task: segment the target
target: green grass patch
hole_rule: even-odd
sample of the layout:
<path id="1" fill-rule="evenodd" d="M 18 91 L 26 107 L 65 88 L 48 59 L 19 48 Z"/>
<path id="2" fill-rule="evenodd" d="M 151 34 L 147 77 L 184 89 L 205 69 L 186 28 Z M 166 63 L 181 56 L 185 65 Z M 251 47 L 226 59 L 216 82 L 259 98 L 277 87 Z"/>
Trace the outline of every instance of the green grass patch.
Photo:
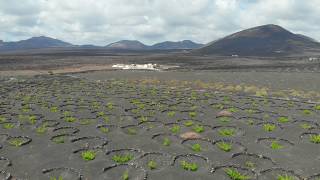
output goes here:
<path id="1" fill-rule="evenodd" d="M 121 178 L 123 180 L 129 180 L 129 173 L 127 169 L 122 175 Z"/>
<path id="2" fill-rule="evenodd" d="M 204 126 L 200 125 L 195 125 L 193 128 L 194 131 L 198 133 L 201 133 L 205 131 L 205 130 Z"/>
<path id="3" fill-rule="evenodd" d="M 279 123 L 286 123 L 290 121 L 288 117 L 282 116 L 283 117 L 279 117 L 278 120 Z"/>
<path id="4" fill-rule="evenodd" d="M 170 130 L 171 130 L 172 133 L 176 134 L 181 131 L 179 130 L 181 129 L 179 125 L 173 125 Z"/>
<path id="5" fill-rule="evenodd" d="M 63 119 L 67 122 L 68 122 L 72 123 L 76 121 L 76 118 L 71 116 L 67 117 L 66 117 Z"/>
<path id="6" fill-rule="evenodd" d="M 284 147 L 277 141 L 272 141 L 270 147 L 271 145 L 271 148 L 275 150 L 281 149 Z"/>
<path id="7" fill-rule="evenodd" d="M 11 129 L 15 127 L 16 126 L 12 123 L 5 123 L 4 125 L 3 123 L 3 128 L 6 129 Z"/>
<path id="8" fill-rule="evenodd" d="M 233 136 L 235 133 L 235 129 L 231 128 L 222 128 L 224 129 L 219 129 L 218 131 L 219 135 L 228 137 L 229 136 Z"/>
<path id="9" fill-rule="evenodd" d="M 230 168 L 226 168 L 228 169 L 225 169 L 225 173 L 228 175 L 231 180 L 246 180 L 251 179 L 251 177 L 247 175 L 242 174 L 235 169 Z"/>
<path id="10" fill-rule="evenodd" d="M 169 138 L 165 138 L 164 137 L 163 142 L 162 144 L 165 146 L 170 146 L 171 144 L 171 142 Z"/>
<path id="11" fill-rule="evenodd" d="M 196 144 L 192 145 L 191 149 L 196 152 L 201 152 L 202 150 L 202 148 L 200 144 Z"/>
<path id="12" fill-rule="evenodd" d="M 13 146 L 18 147 L 22 146 L 24 142 L 22 139 L 18 138 L 13 138 L 9 140 L 8 143 Z"/>
<path id="13" fill-rule="evenodd" d="M 310 142 L 317 144 L 320 144 L 320 134 L 316 135 L 310 135 Z"/>
<path id="14" fill-rule="evenodd" d="M 153 170 L 157 168 L 157 163 L 155 161 L 151 160 L 150 160 L 147 165 L 150 170 Z"/>
<path id="15" fill-rule="evenodd" d="M 91 150 L 87 150 L 89 151 L 85 151 L 81 153 L 82 159 L 88 161 L 94 160 L 96 156 L 96 152 Z"/>
<path id="16" fill-rule="evenodd" d="M 176 114 L 176 112 L 174 111 L 169 111 L 168 113 L 167 111 L 167 116 L 171 118 L 175 116 Z"/>
<path id="17" fill-rule="evenodd" d="M 101 127 L 99 128 L 101 132 L 106 133 L 107 133 L 109 132 L 109 128 L 105 127 Z"/>
<path id="18" fill-rule="evenodd" d="M 263 127 L 264 131 L 269 132 L 271 132 L 275 130 L 276 129 L 276 125 L 272 124 L 264 124 Z"/>
<path id="19" fill-rule="evenodd" d="M 197 116 L 197 112 L 189 112 L 189 117 L 191 118 L 195 118 Z"/>
<path id="20" fill-rule="evenodd" d="M 304 129 L 307 129 L 308 130 L 312 128 L 312 125 L 311 125 L 307 123 L 302 123 L 304 124 L 300 124 L 300 127 Z"/>
<path id="21" fill-rule="evenodd" d="M 218 142 L 217 144 L 218 148 L 226 152 L 227 152 L 231 151 L 232 147 L 232 144 L 231 143 L 223 142 Z"/>
<path id="22" fill-rule="evenodd" d="M 126 154 L 122 155 L 114 155 L 112 158 L 112 159 L 114 162 L 123 164 L 128 162 L 133 159 L 133 155 L 129 154 Z"/>
<path id="23" fill-rule="evenodd" d="M 198 169 L 198 165 L 195 163 L 190 163 L 186 161 L 182 161 L 181 160 L 180 165 L 184 170 L 191 171 L 197 171 Z"/>
<path id="24" fill-rule="evenodd" d="M 43 126 L 39 126 L 36 130 L 36 131 L 38 134 L 42 134 L 46 132 L 47 132 L 48 127 L 47 129 L 46 125 L 41 125 Z"/>
<path id="25" fill-rule="evenodd" d="M 277 180 L 292 180 L 296 179 L 292 176 L 290 176 L 286 174 L 287 175 L 279 175 L 277 176 Z"/>
<path id="26" fill-rule="evenodd" d="M 311 115 L 312 113 L 312 111 L 307 109 L 306 109 L 302 111 L 304 115 Z"/>
<path id="27" fill-rule="evenodd" d="M 192 124 L 194 124 L 192 120 L 187 120 L 189 121 L 185 121 L 184 124 L 186 127 L 190 127 L 194 125 Z"/>

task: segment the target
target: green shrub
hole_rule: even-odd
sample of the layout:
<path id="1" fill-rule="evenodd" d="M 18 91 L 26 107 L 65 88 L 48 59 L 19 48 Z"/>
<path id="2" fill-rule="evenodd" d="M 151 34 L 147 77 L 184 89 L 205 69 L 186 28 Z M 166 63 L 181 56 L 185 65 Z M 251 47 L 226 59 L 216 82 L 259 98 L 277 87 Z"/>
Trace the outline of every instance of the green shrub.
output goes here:
<path id="1" fill-rule="evenodd" d="M 123 155 L 114 155 L 112 158 L 112 160 L 118 163 L 119 163 L 123 164 L 128 162 L 133 159 L 133 155 L 129 154 L 125 154 Z"/>
<path id="2" fill-rule="evenodd" d="M 231 128 L 230 129 L 226 128 L 222 129 L 221 129 L 218 131 L 221 136 L 233 136 L 235 133 L 235 129 Z"/>
<path id="3" fill-rule="evenodd" d="M 195 163 L 189 163 L 186 161 L 181 161 L 180 164 L 182 168 L 188 171 L 197 171 L 198 169 L 198 165 Z"/>
<path id="4" fill-rule="evenodd" d="M 196 144 L 192 145 L 191 149 L 196 152 L 201 152 L 202 150 L 201 145 L 199 144 Z"/>
<path id="5" fill-rule="evenodd" d="M 225 142 L 218 142 L 217 144 L 218 148 L 219 148 L 224 151 L 227 152 L 231 151 L 232 148 L 232 144 Z"/>
<path id="6" fill-rule="evenodd" d="M 84 160 L 89 161 L 94 160 L 96 156 L 96 152 L 91 150 L 86 151 L 82 152 L 82 154 L 81 155 Z"/>
<path id="7" fill-rule="evenodd" d="M 263 127 L 264 131 L 270 132 L 275 130 L 276 129 L 276 125 L 272 124 L 264 124 Z"/>
<path id="8" fill-rule="evenodd" d="M 239 172 L 235 169 L 229 168 L 228 167 L 225 171 L 227 175 L 228 175 L 230 179 L 235 180 L 246 180 L 251 179 L 251 177 L 246 175 L 244 175 Z"/>

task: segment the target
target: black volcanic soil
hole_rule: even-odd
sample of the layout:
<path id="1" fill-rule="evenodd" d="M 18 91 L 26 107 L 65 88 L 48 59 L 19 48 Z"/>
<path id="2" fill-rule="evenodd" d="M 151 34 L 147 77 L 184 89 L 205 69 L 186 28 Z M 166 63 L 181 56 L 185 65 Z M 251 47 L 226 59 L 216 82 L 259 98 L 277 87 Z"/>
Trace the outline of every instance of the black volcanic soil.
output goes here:
<path id="1" fill-rule="evenodd" d="M 298 180 L 319 178 L 319 144 L 310 141 L 311 135 L 320 135 L 319 122 L 320 113 L 315 104 L 299 101 L 283 100 L 270 97 L 258 97 L 220 92 L 208 89 L 194 89 L 186 84 L 164 83 L 170 80 L 144 82 L 143 80 L 136 81 L 132 79 L 132 73 L 127 73 L 113 81 L 114 74 L 88 74 L 58 75 L 13 79 L 3 78 L 0 83 L 1 96 L 0 101 L 0 161 L 1 179 L 24 179 L 41 180 L 53 178 L 74 179 L 125 179 L 124 174 L 128 175 L 129 179 L 145 180 L 178 179 L 214 179 L 225 180 L 230 179 L 226 172 L 232 169 L 251 179 L 273 179 L 286 175 Z M 186 132 L 198 132 L 201 139 L 184 140 L 179 136 Z M 82 153 L 86 151 L 93 151 L 96 155 L 93 160 L 83 160 Z M 196 164 L 194 171 L 185 170 L 182 166 L 183 161 Z M 216 117 L 223 108 L 233 113 L 231 117 Z M 217 146 L 223 142 L 231 145 L 231 149 L 225 152 Z M 116 155 L 131 157 L 126 161 L 121 163 L 114 160 Z M 274 131 L 265 131 L 263 127 L 270 124 L 275 126 Z M 221 130 L 232 130 L 231 135 L 222 135 Z M 278 149 L 271 149 L 272 142 L 281 145 Z M 191 148 L 196 144 L 200 145 L 200 151 L 196 151 Z M 171 79 L 182 78 L 182 75 L 171 75 Z M 150 161 L 155 162 L 155 169 L 150 169 Z"/>

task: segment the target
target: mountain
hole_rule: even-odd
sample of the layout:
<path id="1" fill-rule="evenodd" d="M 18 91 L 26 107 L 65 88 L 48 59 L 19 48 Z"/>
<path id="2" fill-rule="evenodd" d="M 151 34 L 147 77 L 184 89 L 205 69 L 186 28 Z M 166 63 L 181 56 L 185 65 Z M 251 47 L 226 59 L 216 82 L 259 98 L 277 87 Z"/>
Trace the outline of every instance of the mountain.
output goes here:
<path id="1" fill-rule="evenodd" d="M 34 49 L 46 48 L 61 47 L 69 47 L 73 46 L 72 44 L 56 39 L 51 38 L 49 37 L 41 36 L 39 37 L 33 37 L 29 39 L 15 42 L 2 42 L 0 47 L 0 51 L 15 50 Z"/>
<path id="2" fill-rule="evenodd" d="M 310 49 L 320 49 L 320 44 L 314 40 L 308 37 L 301 35 L 295 34 L 277 25 L 270 24 L 252 28 L 235 33 L 218 40 L 212 42 L 208 44 L 204 47 L 192 52 L 202 54 L 232 55 L 253 56 L 272 56 L 294 54 L 303 52 Z"/>
<path id="3" fill-rule="evenodd" d="M 203 44 L 198 44 L 193 42 L 189 40 L 186 40 L 182 41 L 175 42 L 169 41 L 167 41 L 155 44 L 150 47 L 152 49 L 195 49 L 199 48 L 203 46 Z"/>
<path id="4" fill-rule="evenodd" d="M 105 47 L 112 49 L 121 49 L 138 50 L 146 49 L 149 47 L 139 41 L 133 40 L 123 40 L 121 41 L 115 42 L 108 45 Z"/>

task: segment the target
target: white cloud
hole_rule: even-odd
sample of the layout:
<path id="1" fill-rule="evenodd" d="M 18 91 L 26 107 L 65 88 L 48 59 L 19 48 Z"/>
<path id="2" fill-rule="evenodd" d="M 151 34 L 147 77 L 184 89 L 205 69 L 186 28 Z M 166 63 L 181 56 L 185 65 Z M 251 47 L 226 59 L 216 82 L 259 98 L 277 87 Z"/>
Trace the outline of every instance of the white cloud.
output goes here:
<path id="1" fill-rule="evenodd" d="M 104 45 L 117 40 L 126 39 L 137 39 L 149 44 L 166 40 L 178 40 L 189 39 L 199 42 L 205 43 L 242 29 L 265 24 L 278 24 L 294 32 L 305 34 L 314 38 L 320 40 L 320 24 L 318 23 L 320 19 L 320 2 L 316 0 L 300 1 L 302 0 L 257 0 L 22 0 L 0 0 L 0 38 L 7 41 L 24 39 L 34 36 L 44 35 L 57 38 L 77 44 L 86 44 L 90 43 Z"/>

